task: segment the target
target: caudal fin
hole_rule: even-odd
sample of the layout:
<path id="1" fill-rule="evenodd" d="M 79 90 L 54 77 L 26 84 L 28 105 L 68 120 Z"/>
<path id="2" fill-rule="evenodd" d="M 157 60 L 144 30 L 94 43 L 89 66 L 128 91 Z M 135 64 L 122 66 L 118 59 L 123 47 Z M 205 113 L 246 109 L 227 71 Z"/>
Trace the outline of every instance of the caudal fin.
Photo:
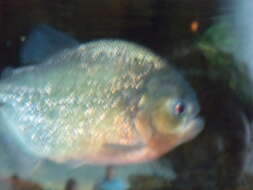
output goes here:
<path id="1" fill-rule="evenodd" d="M 13 172 L 22 174 L 22 176 L 31 176 L 34 171 L 38 168 L 42 159 L 39 158 L 35 156 L 30 153 L 23 147 L 21 142 L 19 142 L 18 138 L 13 134 L 6 124 L 0 114 L 0 173 L 3 172 Z"/>

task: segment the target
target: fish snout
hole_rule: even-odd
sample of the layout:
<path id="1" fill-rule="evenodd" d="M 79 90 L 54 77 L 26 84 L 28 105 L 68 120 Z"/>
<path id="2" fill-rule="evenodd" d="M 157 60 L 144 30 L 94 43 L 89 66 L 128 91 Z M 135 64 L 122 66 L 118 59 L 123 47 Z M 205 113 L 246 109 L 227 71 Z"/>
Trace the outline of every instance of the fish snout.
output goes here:
<path id="1" fill-rule="evenodd" d="M 204 123 L 205 123 L 203 118 L 199 116 L 195 117 L 188 118 L 186 122 L 185 121 L 182 127 L 184 139 L 183 142 L 189 141 L 190 140 L 196 137 L 204 128 Z"/>

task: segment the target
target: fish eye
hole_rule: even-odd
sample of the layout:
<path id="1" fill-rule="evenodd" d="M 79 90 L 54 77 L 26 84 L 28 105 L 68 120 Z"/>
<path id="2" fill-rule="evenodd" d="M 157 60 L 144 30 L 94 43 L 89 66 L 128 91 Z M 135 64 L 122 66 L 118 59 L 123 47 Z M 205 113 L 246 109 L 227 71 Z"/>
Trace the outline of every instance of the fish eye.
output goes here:
<path id="1" fill-rule="evenodd" d="M 181 101 L 177 101 L 174 107 L 174 110 L 173 110 L 176 115 L 181 115 L 185 112 L 186 108 L 186 105 Z"/>

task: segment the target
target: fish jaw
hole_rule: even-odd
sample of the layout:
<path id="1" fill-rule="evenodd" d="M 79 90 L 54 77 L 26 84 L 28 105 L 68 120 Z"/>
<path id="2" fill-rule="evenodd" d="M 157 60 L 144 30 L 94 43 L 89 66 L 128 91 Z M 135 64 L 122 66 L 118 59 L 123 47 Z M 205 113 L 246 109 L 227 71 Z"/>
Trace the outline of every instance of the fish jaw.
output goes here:
<path id="1" fill-rule="evenodd" d="M 150 147 L 150 154 L 155 156 L 153 157 L 158 158 L 173 150 L 178 146 L 189 141 L 193 139 L 203 130 L 204 122 L 202 118 L 198 117 L 194 118 L 193 118 L 184 125 L 180 127 L 178 132 L 176 133 L 168 135 L 169 134 L 163 134 L 156 132 L 151 137 L 148 142 L 148 146 Z M 154 151 L 152 153 L 151 149 L 152 150 Z"/>
<path id="2" fill-rule="evenodd" d="M 196 117 L 191 119 L 186 123 L 186 124 L 181 127 L 183 128 L 182 137 L 183 137 L 181 142 L 180 143 L 180 144 L 191 140 L 195 138 L 204 128 L 204 120 L 200 117 Z"/>
<path id="3" fill-rule="evenodd" d="M 143 154 L 143 158 L 140 160 L 146 161 L 150 161 L 158 158 L 162 156 L 171 151 L 178 146 L 193 139 L 203 130 L 204 126 L 204 120 L 200 117 L 195 116 L 195 117 L 190 118 L 181 125 L 178 129 L 178 130 L 170 134 L 164 134 L 156 130 L 155 126 L 153 126 L 151 117 L 147 117 L 146 113 L 142 112 L 138 112 L 136 120 L 136 124 L 135 124 L 140 136 L 144 139 L 142 139 L 147 145 L 147 147 L 145 151 L 145 154 Z"/>

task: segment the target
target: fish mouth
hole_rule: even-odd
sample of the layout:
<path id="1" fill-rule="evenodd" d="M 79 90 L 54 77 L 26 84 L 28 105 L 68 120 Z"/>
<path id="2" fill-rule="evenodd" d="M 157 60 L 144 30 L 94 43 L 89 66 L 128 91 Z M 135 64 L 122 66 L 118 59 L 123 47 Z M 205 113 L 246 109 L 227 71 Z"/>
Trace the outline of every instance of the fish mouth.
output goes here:
<path id="1" fill-rule="evenodd" d="M 184 133 L 183 133 L 185 137 L 184 140 L 184 141 L 188 141 L 196 137 L 204 128 L 204 119 L 201 117 L 193 117 L 195 118 L 191 118 L 187 120 L 183 126 Z"/>

